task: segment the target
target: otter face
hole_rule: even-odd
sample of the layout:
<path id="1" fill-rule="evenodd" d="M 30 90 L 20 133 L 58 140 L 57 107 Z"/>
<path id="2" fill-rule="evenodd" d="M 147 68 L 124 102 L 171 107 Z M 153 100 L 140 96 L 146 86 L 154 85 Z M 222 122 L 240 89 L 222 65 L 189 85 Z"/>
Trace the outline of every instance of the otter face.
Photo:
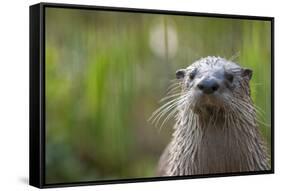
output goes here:
<path id="1" fill-rule="evenodd" d="M 229 104 L 227 104 L 231 102 L 242 98 L 241 96 L 245 95 L 250 96 L 249 85 L 249 81 L 252 75 L 252 71 L 249 69 L 245 69 L 234 63 L 218 57 L 209 57 L 198 60 L 194 63 L 185 69 L 181 69 L 176 72 L 176 77 L 182 81 L 182 92 L 188 96 L 188 100 L 192 103 L 187 103 L 195 112 L 199 112 L 205 110 L 212 111 L 215 109 L 225 109 Z"/>
<path id="2" fill-rule="evenodd" d="M 254 109 L 251 103 L 249 84 L 252 74 L 252 70 L 242 68 L 235 63 L 219 57 L 206 57 L 197 61 L 185 69 L 181 69 L 176 72 L 177 82 L 171 85 L 167 96 L 159 101 L 165 101 L 167 102 L 155 111 L 154 111 L 149 120 L 158 125 L 162 118 L 164 119 L 160 127 L 164 125 L 166 121 L 174 117 L 182 123 L 185 123 L 188 118 L 193 116 L 192 112 L 196 114 L 203 119 L 209 120 L 211 116 L 217 120 L 217 115 L 222 113 L 222 112 L 230 114 L 234 111 L 239 113 L 241 107 L 254 111 Z"/>

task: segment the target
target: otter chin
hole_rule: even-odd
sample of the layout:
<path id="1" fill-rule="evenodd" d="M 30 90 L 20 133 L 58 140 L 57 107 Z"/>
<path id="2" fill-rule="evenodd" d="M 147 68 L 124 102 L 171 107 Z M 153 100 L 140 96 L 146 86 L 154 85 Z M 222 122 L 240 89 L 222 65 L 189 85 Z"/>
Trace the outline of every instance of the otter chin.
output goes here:
<path id="1" fill-rule="evenodd" d="M 193 112 L 199 115 L 200 115 L 200 112 L 208 112 L 210 113 L 215 112 L 219 110 L 223 110 L 226 104 L 222 102 L 224 101 L 222 100 L 221 100 L 220 96 L 214 95 L 208 95 L 200 94 L 196 96 L 197 98 L 197 99 L 194 103 L 190 108 Z"/>
<path id="2" fill-rule="evenodd" d="M 167 96 L 170 100 L 152 114 L 153 121 L 158 123 L 165 115 L 166 117 L 162 124 L 171 118 L 175 118 L 174 132 L 170 141 L 160 158 L 157 171 L 158 176 L 172 176 L 223 173 L 257 171 L 270 169 L 269 160 L 266 146 L 259 131 L 255 107 L 251 98 L 249 84 L 253 71 L 247 68 L 243 68 L 236 63 L 219 57 L 209 57 L 200 59 L 186 68 L 178 70 L 176 74 L 177 81 L 173 87 L 172 95 Z"/>

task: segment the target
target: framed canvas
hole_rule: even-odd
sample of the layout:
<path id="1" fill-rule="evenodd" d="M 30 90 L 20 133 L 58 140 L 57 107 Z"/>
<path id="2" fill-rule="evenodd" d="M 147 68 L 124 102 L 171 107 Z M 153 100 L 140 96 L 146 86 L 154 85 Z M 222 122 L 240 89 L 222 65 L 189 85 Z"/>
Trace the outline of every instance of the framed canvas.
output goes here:
<path id="1" fill-rule="evenodd" d="M 274 17 L 232 15 L 158 10 L 43 3 L 30 6 L 30 185 L 42 188 L 54 187 L 184 179 L 207 177 L 217 177 L 243 175 L 268 174 L 274 172 Z"/>

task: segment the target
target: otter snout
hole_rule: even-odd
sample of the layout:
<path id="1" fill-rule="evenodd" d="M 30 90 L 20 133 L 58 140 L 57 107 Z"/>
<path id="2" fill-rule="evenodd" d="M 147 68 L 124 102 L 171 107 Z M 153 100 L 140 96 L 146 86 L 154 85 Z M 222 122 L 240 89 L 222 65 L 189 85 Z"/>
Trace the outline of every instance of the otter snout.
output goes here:
<path id="1" fill-rule="evenodd" d="M 209 79 L 204 79 L 197 84 L 197 88 L 205 94 L 211 94 L 215 92 L 219 89 L 220 86 L 218 82 L 214 79 L 211 79 L 207 78 Z"/>

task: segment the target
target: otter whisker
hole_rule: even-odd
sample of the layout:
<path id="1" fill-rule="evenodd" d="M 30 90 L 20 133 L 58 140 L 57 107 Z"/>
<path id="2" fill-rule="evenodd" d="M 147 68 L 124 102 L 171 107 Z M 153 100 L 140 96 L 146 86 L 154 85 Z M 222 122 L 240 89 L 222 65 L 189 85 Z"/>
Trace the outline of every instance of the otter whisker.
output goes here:
<path id="1" fill-rule="evenodd" d="M 190 95 L 187 94 L 181 97 L 183 98 L 179 100 L 174 104 L 178 104 L 174 107 L 166 108 L 162 111 L 161 115 L 159 115 L 155 118 L 158 118 L 157 123 L 156 122 L 157 126 L 159 121 L 162 117 L 163 116 L 170 111 L 171 113 L 167 116 L 166 117 L 163 122 L 161 126 L 162 127 L 165 123 L 168 120 L 173 116 L 174 116 L 176 120 L 178 117 L 179 108 L 178 106 L 182 105 L 186 105 L 186 101 L 188 96 Z"/>
<path id="2" fill-rule="evenodd" d="M 172 110 L 166 117 L 163 121 L 160 127 L 161 130 L 162 127 L 166 122 L 167 121 L 172 117 L 173 117 L 176 112 L 178 112 L 178 111 L 177 107 L 176 109 Z"/>
<path id="3" fill-rule="evenodd" d="M 271 127 L 271 124 L 265 122 L 258 119 L 255 120 L 260 124 L 264 125 L 266 127 Z"/>
<path id="4" fill-rule="evenodd" d="M 233 61 L 239 57 L 240 55 L 240 51 L 238 51 L 232 55 L 228 60 Z"/>
<path id="5" fill-rule="evenodd" d="M 178 79 L 172 79 L 171 78 L 170 83 L 180 82 L 180 80 Z"/>
<path id="6" fill-rule="evenodd" d="M 246 116 L 253 115 L 254 115 L 258 112 L 255 107 L 254 107 L 250 104 L 246 102 L 240 101 L 242 102 L 238 102 L 234 103 L 238 106 L 237 109 L 239 109 L 245 111 L 243 110 L 250 111 L 252 112 L 244 112 Z"/>
<path id="7" fill-rule="evenodd" d="M 252 107 L 253 107 L 255 111 L 258 115 L 258 117 L 260 117 L 264 119 L 265 121 L 264 117 L 265 113 L 261 108 L 256 105 L 251 105 L 251 104 L 246 102 L 242 100 L 241 103 L 245 104 L 246 105 L 251 108 Z"/>
<path id="8" fill-rule="evenodd" d="M 155 119 L 153 122 L 153 124 L 156 120 L 156 124 L 154 125 L 158 126 L 159 122 L 162 118 L 164 116 L 169 112 L 173 111 L 175 108 L 175 111 L 179 103 L 176 103 L 174 106 L 167 109 L 166 109 L 160 113 L 159 114 Z"/>
<path id="9" fill-rule="evenodd" d="M 172 104 L 177 101 L 181 99 L 183 97 L 180 97 L 176 98 L 170 101 L 163 105 L 155 111 L 153 112 L 151 117 L 152 117 L 159 112 L 159 111 L 168 106 L 171 104 Z"/>
<path id="10" fill-rule="evenodd" d="M 184 96 L 181 96 L 175 99 L 170 101 L 162 106 L 154 112 L 153 113 L 149 120 L 152 120 L 153 119 L 152 123 L 153 123 L 157 120 L 158 122 L 162 117 L 162 116 L 166 114 L 167 112 L 175 107 L 179 106 L 177 105 L 179 104 L 183 101 L 186 95 L 182 95 Z M 158 123 L 159 122 L 155 123 L 158 124 Z"/>
<path id="11" fill-rule="evenodd" d="M 176 93 L 165 97 L 160 100 L 160 102 L 162 102 L 172 98 L 175 97 L 182 95 L 182 92 L 178 93 Z"/>
<path id="12" fill-rule="evenodd" d="M 246 106 L 245 105 L 241 105 L 240 103 L 240 105 L 236 103 L 232 103 L 232 108 L 239 112 L 241 112 L 239 113 L 245 117 L 240 117 L 239 119 L 245 123 L 248 124 L 246 123 L 250 123 L 250 125 L 255 125 L 255 121 L 249 120 L 246 119 L 251 119 L 256 116 L 252 116 L 254 115 L 256 115 L 251 112 L 245 112 L 245 107 L 244 109 L 242 108 Z M 247 107 L 246 109 L 248 109 Z"/>
<path id="13" fill-rule="evenodd" d="M 172 88 L 177 87 L 181 87 L 179 86 L 183 83 L 181 82 L 175 82 L 177 83 L 173 83 L 168 86 L 167 91 L 171 89 Z"/>
<path id="14" fill-rule="evenodd" d="M 163 116 L 168 112 L 174 108 L 177 107 L 178 103 L 176 102 L 169 106 L 164 109 L 160 110 L 155 116 L 153 116 L 152 124 L 154 124 L 156 121 L 156 126 L 157 126 L 159 121 L 162 117 Z"/>
<path id="15" fill-rule="evenodd" d="M 167 91 L 166 95 L 170 95 L 171 94 L 181 92 L 181 87 L 179 86 L 177 86 L 171 89 L 172 90 Z"/>
<path id="16" fill-rule="evenodd" d="M 171 92 L 172 93 L 176 91 L 181 91 L 181 89 L 183 82 L 181 82 L 183 81 L 172 84 L 167 88 L 166 93 L 168 96 Z"/>
<path id="17" fill-rule="evenodd" d="M 155 119 L 159 118 L 158 119 L 156 123 L 156 127 L 158 124 L 158 123 L 162 117 L 163 116 L 170 111 L 174 110 L 173 109 L 177 111 L 178 109 L 178 105 L 182 104 L 183 102 L 184 104 L 185 98 L 181 98 L 183 99 L 179 100 L 175 103 L 167 108 L 165 108 L 160 112 L 159 113 L 156 117 Z"/>

